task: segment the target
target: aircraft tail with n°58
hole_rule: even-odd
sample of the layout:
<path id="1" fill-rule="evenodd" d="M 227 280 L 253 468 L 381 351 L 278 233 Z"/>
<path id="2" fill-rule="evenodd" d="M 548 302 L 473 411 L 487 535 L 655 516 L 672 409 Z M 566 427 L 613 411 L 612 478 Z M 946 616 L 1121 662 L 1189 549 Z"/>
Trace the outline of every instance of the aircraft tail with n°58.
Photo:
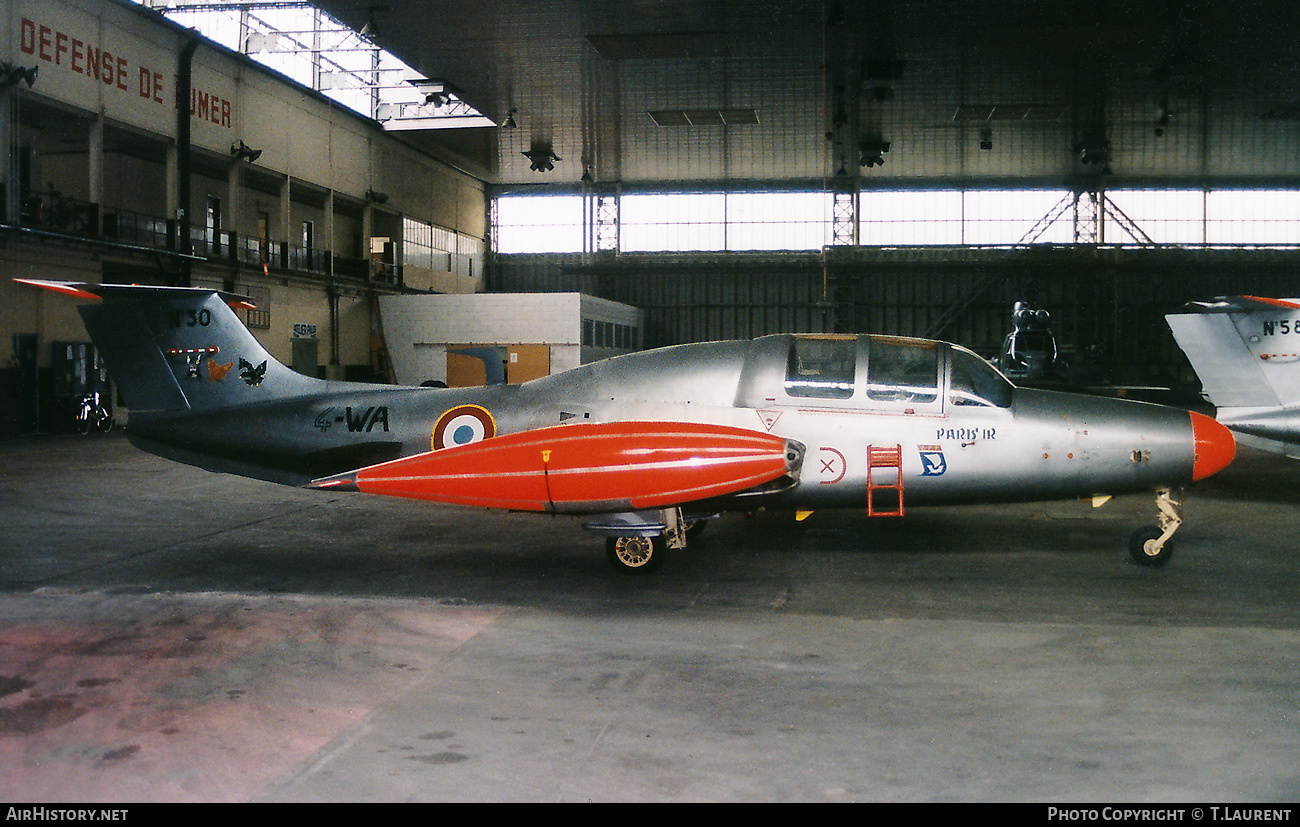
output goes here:
<path id="1" fill-rule="evenodd" d="M 1235 432 L 1243 445 L 1300 459 L 1300 299 L 1284 299 L 1249 296 L 1233 296 L 1189 303 L 1182 310 L 1164 317 L 1202 383 L 1202 393 L 1216 409 L 1216 419 Z"/>

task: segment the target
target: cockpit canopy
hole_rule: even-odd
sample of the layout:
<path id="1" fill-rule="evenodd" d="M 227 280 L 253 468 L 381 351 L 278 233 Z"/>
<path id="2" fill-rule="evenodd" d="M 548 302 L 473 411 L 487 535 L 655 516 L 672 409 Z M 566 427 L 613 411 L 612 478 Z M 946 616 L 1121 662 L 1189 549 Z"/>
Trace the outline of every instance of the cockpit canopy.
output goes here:
<path id="1" fill-rule="evenodd" d="M 740 390 L 743 404 L 756 405 L 788 404 L 806 407 L 842 407 L 938 413 L 948 406 L 1010 407 L 1013 385 L 987 362 L 965 348 L 934 341 L 894 337 L 804 334 L 766 337 L 755 342 L 755 351 L 751 351 Z M 777 375 L 776 367 L 783 366 L 783 375 Z"/>

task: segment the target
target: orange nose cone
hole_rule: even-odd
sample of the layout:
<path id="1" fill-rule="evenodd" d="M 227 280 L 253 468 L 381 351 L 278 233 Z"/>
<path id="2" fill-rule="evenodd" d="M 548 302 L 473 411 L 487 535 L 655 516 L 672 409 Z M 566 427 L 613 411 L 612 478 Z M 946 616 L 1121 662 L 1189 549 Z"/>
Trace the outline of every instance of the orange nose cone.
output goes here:
<path id="1" fill-rule="evenodd" d="M 1211 417 L 1193 412 L 1190 415 L 1194 438 L 1194 450 L 1193 481 L 1209 477 L 1226 467 L 1235 457 L 1235 440 L 1231 432 L 1223 425 Z"/>

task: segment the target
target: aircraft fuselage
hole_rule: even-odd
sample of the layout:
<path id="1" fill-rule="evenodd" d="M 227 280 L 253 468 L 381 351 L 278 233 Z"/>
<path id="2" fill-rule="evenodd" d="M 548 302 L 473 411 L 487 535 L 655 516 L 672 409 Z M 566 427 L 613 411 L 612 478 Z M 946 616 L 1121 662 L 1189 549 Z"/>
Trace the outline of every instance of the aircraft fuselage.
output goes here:
<path id="1" fill-rule="evenodd" d="M 1193 422 L 1186 411 L 1129 401 L 1014 387 L 965 349 L 943 343 L 882 337 L 774 335 L 751 341 L 692 344 L 618 357 L 520 385 L 441 389 L 322 383 L 319 393 L 276 400 L 269 386 L 268 401 L 182 414 L 133 412 L 129 432 L 146 449 L 201 466 L 293 484 L 392 459 L 562 423 L 631 421 L 706 423 L 761 431 L 801 443 L 806 449 L 798 486 L 764 497 L 763 505 L 804 509 L 860 507 L 867 502 L 870 449 L 898 448 L 906 504 L 1010 501 L 1115 494 L 1189 482 L 1196 476 L 1197 456 Z"/>
<path id="2" fill-rule="evenodd" d="M 1163 565 L 1172 553 L 1169 541 L 1181 521 L 1173 490 L 1226 467 L 1236 448 L 1227 428 L 1204 415 L 1142 403 L 1015 387 L 989 364 L 966 349 L 943 342 L 872 335 L 776 334 L 756 339 L 683 345 L 616 357 L 519 385 L 439 390 L 326 381 L 297 374 L 271 356 L 231 309 L 251 307 L 245 297 L 204 288 L 19 280 L 36 287 L 92 301 L 78 308 L 130 411 L 127 434 L 143 450 L 200 467 L 289 484 L 515 510 L 592 515 L 585 526 L 607 536 L 607 556 L 621 570 L 644 573 L 663 560 L 658 548 L 681 548 L 696 519 L 720 510 L 863 508 L 871 515 L 902 515 L 907 505 L 1054 499 L 1155 490 L 1159 522 L 1131 535 L 1129 553 L 1141 565 Z"/>

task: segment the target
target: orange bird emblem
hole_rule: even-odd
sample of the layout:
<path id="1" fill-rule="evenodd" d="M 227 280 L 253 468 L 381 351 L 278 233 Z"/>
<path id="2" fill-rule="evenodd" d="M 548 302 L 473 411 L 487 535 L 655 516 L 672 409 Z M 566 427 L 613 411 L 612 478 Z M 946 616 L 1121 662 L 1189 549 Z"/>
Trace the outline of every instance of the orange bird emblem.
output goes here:
<path id="1" fill-rule="evenodd" d="M 233 361 L 222 365 L 217 363 L 213 360 L 208 360 L 208 368 L 209 378 L 215 382 L 220 382 L 224 379 L 233 366 Z"/>

